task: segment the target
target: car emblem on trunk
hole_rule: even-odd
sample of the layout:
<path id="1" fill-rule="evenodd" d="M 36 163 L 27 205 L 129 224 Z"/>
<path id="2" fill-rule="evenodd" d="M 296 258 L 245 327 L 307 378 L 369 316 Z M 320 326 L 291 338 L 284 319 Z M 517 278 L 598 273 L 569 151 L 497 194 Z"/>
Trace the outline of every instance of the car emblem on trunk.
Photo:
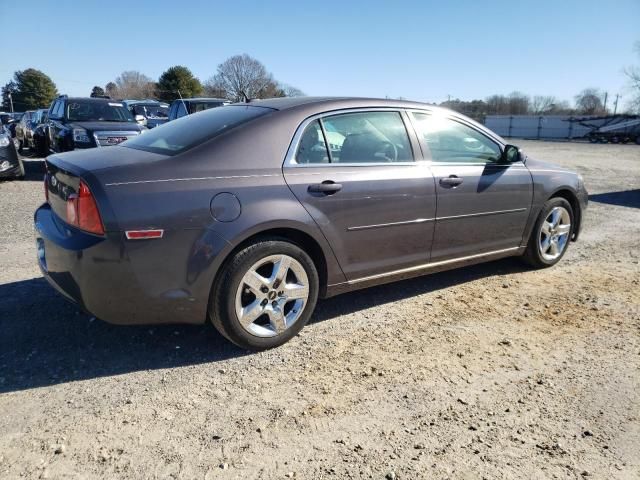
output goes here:
<path id="1" fill-rule="evenodd" d="M 123 137 L 125 136 L 121 137 L 107 137 L 107 143 L 109 144 L 113 144 L 115 145 L 127 140 L 127 137 Z"/>

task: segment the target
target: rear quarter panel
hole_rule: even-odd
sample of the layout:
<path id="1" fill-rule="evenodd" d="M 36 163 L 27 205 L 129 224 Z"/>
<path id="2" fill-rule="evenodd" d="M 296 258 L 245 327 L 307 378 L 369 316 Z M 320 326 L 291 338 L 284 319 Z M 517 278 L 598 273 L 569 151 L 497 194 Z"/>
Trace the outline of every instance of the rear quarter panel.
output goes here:
<path id="1" fill-rule="evenodd" d="M 175 306 L 171 308 L 177 321 L 188 312 L 188 321 L 204 321 L 211 287 L 216 274 L 225 260 L 237 246 L 252 236 L 268 230 L 286 228 L 298 230 L 314 238 L 324 253 L 329 284 L 346 281 L 331 249 L 312 219 L 291 192 L 284 180 L 281 165 L 289 140 L 285 135 L 285 146 L 275 141 L 268 128 L 255 133 L 253 146 L 239 142 L 235 136 L 224 138 L 207 148 L 199 147 L 181 155 L 126 165 L 121 172 L 119 168 L 107 168 L 86 173 L 92 179 L 90 186 L 98 198 L 101 211 L 105 211 L 107 230 L 120 241 L 120 255 L 130 263 L 137 290 L 150 298 L 161 298 L 164 305 L 173 297 Z M 217 193 L 230 192 L 240 201 L 241 214 L 235 221 L 220 221 L 213 217 L 210 203 Z M 163 239 L 135 241 L 125 239 L 124 231 L 161 228 L 165 231 Z"/>

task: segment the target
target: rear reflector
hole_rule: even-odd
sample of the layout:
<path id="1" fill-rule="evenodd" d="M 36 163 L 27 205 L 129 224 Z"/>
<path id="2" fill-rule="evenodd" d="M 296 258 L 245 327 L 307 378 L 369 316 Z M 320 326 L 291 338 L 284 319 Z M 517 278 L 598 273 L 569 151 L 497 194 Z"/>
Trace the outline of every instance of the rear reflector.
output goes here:
<path id="1" fill-rule="evenodd" d="M 98 209 L 94 198 L 90 190 L 84 182 L 80 181 L 77 194 L 72 194 L 67 197 L 66 208 L 67 223 L 68 223 L 88 232 L 99 235 L 104 235 L 104 229 Z"/>
<path id="2" fill-rule="evenodd" d="M 126 238 L 130 240 L 155 239 L 163 237 L 164 230 L 160 229 L 154 230 L 130 230 L 125 232 Z"/>

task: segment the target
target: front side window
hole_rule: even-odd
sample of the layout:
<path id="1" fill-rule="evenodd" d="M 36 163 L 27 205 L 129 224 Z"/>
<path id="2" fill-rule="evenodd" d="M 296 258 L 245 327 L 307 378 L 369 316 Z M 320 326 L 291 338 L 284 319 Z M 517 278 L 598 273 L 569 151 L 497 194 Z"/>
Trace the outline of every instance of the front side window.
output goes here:
<path id="1" fill-rule="evenodd" d="M 329 145 L 331 163 L 382 163 L 407 162 L 413 161 L 413 155 L 405 126 L 401 116 L 399 112 L 358 112 L 334 115 L 326 117 L 321 120 L 326 134 L 326 140 Z"/>
<path id="2" fill-rule="evenodd" d="M 59 113 L 60 106 L 62 102 L 60 101 L 55 101 L 52 107 L 50 112 L 52 117 L 54 118 L 58 118 L 59 117 L 58 113 Z"/>
<path id="3" fill-rule="evenodd" d="M 231 106 L 227 108 L 212 109 L 197 115 L 188 115 L 152 129 L 121 144 L 121 146 L 167 155 L 175 155 L 201 144 L 235 127 L 272 112 L 271 108 L 252 106 Z"/>
<path id="4" fill-rule="evenodd" d="M 470 163 L 494 163 L 500 160 L 502 153 L 498 144 L 476 130 L 452 119 L 439 115 L 434 115 L 414 112 L 412 115 L 416 122 L 416 127 L 430 151 L 433 161 L 437 162 Z"/>

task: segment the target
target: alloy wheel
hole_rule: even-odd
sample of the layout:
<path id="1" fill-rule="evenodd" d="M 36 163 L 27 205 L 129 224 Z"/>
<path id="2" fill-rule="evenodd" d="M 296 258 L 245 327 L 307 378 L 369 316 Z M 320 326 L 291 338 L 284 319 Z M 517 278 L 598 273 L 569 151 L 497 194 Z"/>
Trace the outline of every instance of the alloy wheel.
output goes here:
<path id="1" fill-rule="evenodd" d="M 552 261 L 560 257 L 567 246 L 571 229 L 571 218 L 569 212 L 563 206 L 555 206 L 548 214 L 540 229 L 538 246 L 540 253 L 544 260 L 548 261 Z"/>
<path id="2" fill-rule="evenodd" d="M 237 317 L 242 327 L 251 334 L 260 337 L 273 337 L 279 335 L 290 327 L 299 319 L 303 312 L 309 296 L 309 281 L 306 271 L 299 261 L 289 255 L 270 255 L 253 264 L 244 275 L 237 289 L 235 303 L 235 309 Z"/>

